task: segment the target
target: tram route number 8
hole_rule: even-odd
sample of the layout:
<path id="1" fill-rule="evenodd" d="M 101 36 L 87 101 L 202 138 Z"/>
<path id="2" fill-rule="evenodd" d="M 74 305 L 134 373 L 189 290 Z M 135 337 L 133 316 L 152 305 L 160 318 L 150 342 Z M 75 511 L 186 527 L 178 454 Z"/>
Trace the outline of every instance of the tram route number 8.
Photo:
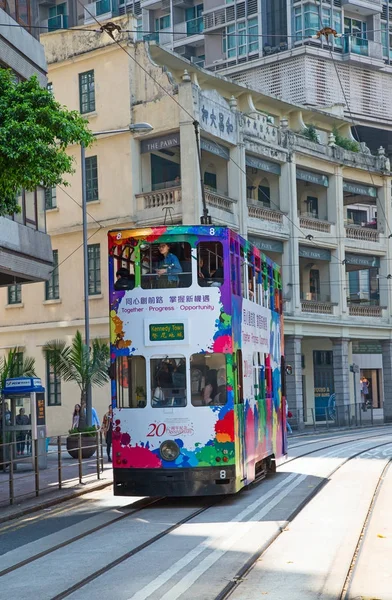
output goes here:
<path id="1" fill-rule="evenodd" d="M 150 428 L 148 434 L 147 432 L 147 437 L 155 437 L 153 436 L 162 437 L 165 433 L 167 428 L 165 423 L 158 423 L 160 424 L 154 423 L 150 423 L 148 427 Z"/>

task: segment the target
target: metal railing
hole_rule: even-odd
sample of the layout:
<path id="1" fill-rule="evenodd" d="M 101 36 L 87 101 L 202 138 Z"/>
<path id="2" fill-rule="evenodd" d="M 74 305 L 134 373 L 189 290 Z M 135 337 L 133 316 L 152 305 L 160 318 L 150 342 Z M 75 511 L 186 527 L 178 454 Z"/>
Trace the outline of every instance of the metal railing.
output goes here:
<path id="1" fill-rule="evenodd" d="M 293 430 L 305 430 L 310 429 L 315 432 L 324 430 L 335 429 L 346 429 L 380 425 L 384 424 L 384 413 L 382 408 L 375 408 L 367 403 L 355 403 L 344 405 L 337 405 L 333 402 L 324 407 L 319 407 L 306 410 L 291 410 L 292 417 L 288 418 L 288 422 Z"/>
<path id="2" fill-rule="evenodd" d="M 78 433 L 58 436 L 49 440 L 56 441 L 46 448 L 39 447 L 45 445 L 39 440 L 31 440 L 31 453 L 20 454 L 19 450 L 21 442 L 8 440 L 0 444 L 0 506 L 7 504 L 12 505 L 17 502 L 42 495 L 56 489 L 61 490 L 85 483 L 95 478 L 100 481 L 103 468 L 103 456 L 102 433 L 98 430 L 95 434 L 88 436 Z M 41 459 L 45 460 L 45 466 L 40 467 Z"/>

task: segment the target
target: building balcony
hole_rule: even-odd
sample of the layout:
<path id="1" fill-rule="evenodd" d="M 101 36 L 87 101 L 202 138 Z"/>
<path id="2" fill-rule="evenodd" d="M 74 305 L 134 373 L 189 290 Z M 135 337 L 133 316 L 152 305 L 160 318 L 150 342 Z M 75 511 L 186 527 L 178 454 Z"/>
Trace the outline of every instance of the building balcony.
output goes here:
<path id="1" fill-rule="evenodd" d="M 334 307 L 338 305 L 327 300 L 317 299 L 309 299 L 305 298 L 301 300 L 301 311 L 304 313 L 319 314 L 323 314 L 334 315 Z M 308 295 L 312 297 L 318 295 L 312 294 Z"/>
<path id="2" fill-rule="evenodd" d="M 380 232 L 376 229 L 372 228 L 364 227 L 360 225 L 345 224 L 346 238 L 368 242 L 376 242 L 376 243 L 380 241 Z"/>
<path id="3" fill-rule="evenodd" d="M 206 202 L 209 206 L 214 207 L 220 210 L 233 214 L 235 205 L 237 201 L 230 198 L 223 193 L 216 190 L 206 188 L 205 191 Z"/>
<path id="4" fill-rule="evenodd" d="M 300 214 L 299 217 L 299 221 L 300 227 L 311 230 L 324 233 L 331 233 L 331 223 L 327 221 L 319 219 L 313 215 L 308 215 Z"/>
<path id="5" fill-rule="evenodd" d="M 289 229 L 285 213 L 278 210 L 267 207 L 260 202 L 248 198 L 247 202 L 249 219 L 248 224 L 251 230 L 258 233 L 275 233 L 289 235 Z"/>
<path id="6" fill-rule="evenodd" d="M 53 267 L 53 256 L 50 236 L 43 231 L 37 229 L 28 224 L 25 225 L 4 217 L 0 217 L 0 286 L 10 285 L 15 283 L 27 283 L 48 280 Z M 17 216 L 19 219 L 20 213 Z"/>
<path id="7" fill-rule="evenodd" d="M 380 318 L 384 316 L 384 312 L 386 311 L 386 307 L 381 306 L 377 305 L 363 304 L 357 303 L 359 304 L 349 304 L 349 315 L 351 316 L 365 318 L 369 317 L 372 318 Z"/>
<path id="8" fill-rule="evenodd" d="M 382 45 L 378 42 L 351 35 L 343 38 L 343 58 L 348 57 L 353 61 L 357 57 L 364 57 L 383 61 L 382 49 Z"/>
<path id="9" fill-rule="evenodd" d="M 237 11 L 237 18 L 243 10 L 243 16 L 245 16 L 245 2 L 238 2 L 238 3 L 229 5 L 225 4 L 211 9 L 210 10 L 206 9 L 203 12 L 204 30 L 205 32 L 224 27 L 224 26 L 235 21 Z"/>
<path id="10" fill-rule="evenodd" d="M 136 203 L 136 223 L 139 225 L 160 223 L 164 222 L 166 215 L 169 220 L 173 219 L 174 222 L 180 222 L 182 214 L 182 199 L 181 186 L 174 186 L 160 189 L 135 195 Z"/>
<path id="11" fill-rule="evenodd" d="M 382 9 L 382 0 L 342 0 L 342 7 L 348 9 L 354 10 L 359 15 L 369 15 L 379 13 L 381 13 Z"/>
<path id="12" fill-rule="evenodd" d="M 48 20 L 48 32 L 57 31 L 55 30 L 64 29 L 68 29 L 68 15 L 56 15 L 58 16 L 49 17 Z"/>
<path id="13" fill-rule="evenodd" d="M 84 23 L 87 24 L 91 23 L 95 23 L 94 17 L 98 18 L 98 17 L 102 20 L 112 18 L 113 16 L 117 16 L 118 12 L 114 7 L 114 3 L 113 0 L 97 0 L 96 2 L 90 3 L 85 6 L 84 11 Z"/>

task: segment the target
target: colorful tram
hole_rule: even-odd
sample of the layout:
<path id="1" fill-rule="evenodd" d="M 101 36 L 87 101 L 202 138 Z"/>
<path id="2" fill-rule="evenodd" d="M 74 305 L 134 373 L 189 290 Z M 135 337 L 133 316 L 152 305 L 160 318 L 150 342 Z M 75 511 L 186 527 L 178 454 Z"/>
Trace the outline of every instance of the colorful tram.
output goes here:
<path id="1" fill-rule="evenodd" d="M 115 495 L 185 496 L 234 493 L 272 469 L 287 452 L 283 343 L 282 292 L 280 268 L 250 243 L 226 227 L 172 225 L 131 230 L 109 231 L 109 259 L 114 491 Z"/>

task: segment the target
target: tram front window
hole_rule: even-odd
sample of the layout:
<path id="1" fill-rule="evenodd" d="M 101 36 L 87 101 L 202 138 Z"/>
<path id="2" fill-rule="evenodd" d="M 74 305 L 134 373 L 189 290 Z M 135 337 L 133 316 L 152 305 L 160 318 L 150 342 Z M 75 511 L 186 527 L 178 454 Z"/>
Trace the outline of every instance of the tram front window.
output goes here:
<path id="1" fill-rule="evenodd" d="M 163 407 L 182 407 L 186 406 L 186 361 L 184 357 L 170 357 L 166 356 L 165 358 L 155 358 L 151 359 L 150 367 L 151 373 L 151 400 L 152 406 L 156 408 Z"/>
<path id="2" fill-rule="evenodd" d="M 227 398 L 226 359 L 226 355 L 221 353 L 209 354 L 193 354 L 191 357 L 191 400 L 193 406 L 221 406 L 226 404 Z"/>
<path id="3" fill-rule="evenodd" d="M 191 248 L 189 243 L 181 242 L 176 242 L 172 243 L 166 242 L 151 244 L 143 244 L 141 247 L 141 288 L 146 289 L 181 288 L 188 287 L 192 284 L 191 265 Z"/>
<path id="4" fill-rule="evenodd" d="M 116 363 L 117 404 L 121 408 L 144 408 L 146 405 L 146 362 L 144 356 L 133 356 L 125 357 L 118 357 Z"/>

